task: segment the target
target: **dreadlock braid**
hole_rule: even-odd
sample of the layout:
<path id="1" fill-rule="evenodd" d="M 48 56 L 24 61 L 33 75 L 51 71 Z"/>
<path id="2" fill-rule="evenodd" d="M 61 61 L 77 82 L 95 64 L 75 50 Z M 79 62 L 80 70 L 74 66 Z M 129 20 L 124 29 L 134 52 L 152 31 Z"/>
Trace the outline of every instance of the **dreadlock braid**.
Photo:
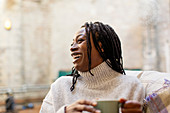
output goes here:
<path id="1" fill-rule="evenodd" d="M 72 83 L 72 85 L 70 89 L 72 92 L 74 90 L 77 79 L 80 75 L 79 76 L 77 69 L 76 71 L 74 67 L 73 66 L 71 76 L 73 76 Z"/>
<path id="2" fill-rule="evenodd" d="M 86 24 L 81 27 L 85 27 L 86 35 L 87 44 L 87 48 L 88 62 L 89 60 L 88 66 L 88 70 L 91 75 L 94 76 L 92 72 L 91 74 L 91 42 L 90 38 L 92 38 L 95 48 L 96 48 L 100 55 L 107 64 L 110 67 L 114 70 L 122 74 L 125 74 L 125 72 L 123 68 L 123 61 L 121 47 L 121 43 L 118 36 L 115 32 L 113 28 L 108 25 L 106 25 L 100 22 L 96 22 L 92 23 L 92 21 L 89 25 L 89 23 L 84 23 Z M 71 76 L 73 76 L 72 85 L 70 89 L 72 91 L 74 90 L 77 79 L 80 75 L 79 75 L 77 70 L 74 68 L 72 68 L 72 71 Z M 101 45 L 98 44 L 101 43 Z"/>
<path id="3" fill-rule="evenodd" d="M 89 24 L 85 24 L 85 28 L 88 28 L 84 30 L 86 30 L 87 38 L 87 48 L 90 48 L 88 49 L 87 49 L 88 61 L 89 59 L 88 68 L 89 72 L 93 77 L 93 75 L 90 70 L 91 68 L 91 43 L 90 36 L 91 26 L 92 28 L 91 24 L 89 27 Z"/>

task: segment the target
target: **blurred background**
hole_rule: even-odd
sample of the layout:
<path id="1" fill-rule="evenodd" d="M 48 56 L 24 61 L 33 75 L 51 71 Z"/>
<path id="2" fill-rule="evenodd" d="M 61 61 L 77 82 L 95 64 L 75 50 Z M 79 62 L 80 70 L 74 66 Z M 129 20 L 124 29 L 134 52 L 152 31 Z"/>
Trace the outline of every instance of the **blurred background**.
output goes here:
<path id="1" fill-rule="evenodd" d="M 8 92 L 14 96 L 17 111 L 25 113 L 38 113 L 42 100 L 48 91 L 51 83 L 64 74 L 69 73 L 72 67 L 72 60 L 69 49 L 75 33 L 85 22 L 91 22 L 100 21 L 113 27 L 118 35 L 122 43 L 123 56 L 124 64 L 124 68 L 128 70 L 145 70 L 166 72 L 170 72 L 170 0 L 0 0 L 0 112 L 5 112 L 5 100 L 7 97 L 6 93 Z M 34 108 L 32 112 L 29 108 Z M 31 103 L 32 107 L 29 107 Z"/>

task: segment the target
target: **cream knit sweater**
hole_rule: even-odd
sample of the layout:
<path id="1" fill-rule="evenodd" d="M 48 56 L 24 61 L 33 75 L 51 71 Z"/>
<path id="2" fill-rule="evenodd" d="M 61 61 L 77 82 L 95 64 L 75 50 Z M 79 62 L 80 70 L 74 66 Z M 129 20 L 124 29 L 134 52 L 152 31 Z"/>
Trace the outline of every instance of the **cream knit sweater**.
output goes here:
<path id="1" fill-rule="evenodd" d="M 138 79 L 134 77 L 120 74 L 113 70 L 104 62 L 99 65 L 91 70 L 91 72 L 95 75 L 93 76 L 89 74 L 91 73 L 87 72 L 79 72 L 80 76 L 81 75 L 78 79 L 74 89 L 71 93 L 70 88 L 72 84 L 72 76 L 64 76 L 57 79 L 51 86 L 51 88 L 47 95 L 43 101 L 41 108 L 40 113 L 64 113 L 64 107 L 67 105 L 71 104 L 76 101 L 80 99 L 83 99 L 92 100 L 97 98 L 102 99 L 106 99 L 119 100 L 120 98 L 124 98 L 130 100 L 136 100 L 140 102 L 142 102 L 142 101 L 144 97 L 144 91 L 142 85 Z"/>

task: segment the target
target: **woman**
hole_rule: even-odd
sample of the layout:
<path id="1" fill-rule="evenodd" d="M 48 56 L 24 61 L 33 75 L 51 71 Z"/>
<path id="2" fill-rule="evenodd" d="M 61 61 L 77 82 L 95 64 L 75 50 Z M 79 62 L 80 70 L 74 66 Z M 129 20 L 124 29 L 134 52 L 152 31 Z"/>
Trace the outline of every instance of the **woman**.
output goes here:
<path id="1" fill-rule="evenodd" d="M 137 78 L 134 78 L 130 76 L 126 76 L 123 68 L 123 64 L 121 48 L 121 44 L 119 38 L 115 32 L 111 27 L 100 22 L 93 23 L 87 23 L 83 26 L 81 28 L 76 34 L 70 49 L 73 60 L 73 64 L 74 66 L 72 70 L 71 76 L 67 76 L 61 77 L 54 82 L 51 86 L 51 88 L 44 100 L 41 108 L 40 113 L 80 113 L 84 111 L 95 113 L 101 112 L 93 107 L 98 103 L 92 100 L 97 98 L 101 99 L 105 99 L 118 100 L 122 98 L 127 99 L 122 109 L 122 113 L 142 113 L 141 106 L 142 99 L 144 98 L 144 93 L 142 85 Z"/>

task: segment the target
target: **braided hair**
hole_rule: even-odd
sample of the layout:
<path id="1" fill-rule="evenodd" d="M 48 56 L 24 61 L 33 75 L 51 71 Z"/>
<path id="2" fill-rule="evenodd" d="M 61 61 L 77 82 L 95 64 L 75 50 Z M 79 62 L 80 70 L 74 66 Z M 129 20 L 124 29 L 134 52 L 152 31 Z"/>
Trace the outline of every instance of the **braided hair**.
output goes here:
<path id="1" fill-rule="evenodd" d="M 121 47 L 121 43 L 118 36 L 115 32 L 113 28 L 106 24 L 104 24 L 100 22 L 96 22 L 92 23 L 92 22 L 90 23 L 86 23 L 81 27 L 85 27 L 86 32 L 87 48 L 88 62 L 89 60 L 88 66 L 88 70 L 91 75 L 94 76 L 91 72 L 91 43 L 90 38 L 94 39 L 93 40 L 94 45 L 97 50 L 98 51 L 100 55 L 107 64 L 109 67 L 118 72 L 122 74 L 125 74 L 125 72 L 123 68 L 123 63 Z M 74 90 L 77 79 L 80 75 L 79 75 L 77 70 L 73 67 L 72 70 L 71 76 L 73 76 L 72 83 L 72 85 L 70 89 L 72 91 Z"/>

